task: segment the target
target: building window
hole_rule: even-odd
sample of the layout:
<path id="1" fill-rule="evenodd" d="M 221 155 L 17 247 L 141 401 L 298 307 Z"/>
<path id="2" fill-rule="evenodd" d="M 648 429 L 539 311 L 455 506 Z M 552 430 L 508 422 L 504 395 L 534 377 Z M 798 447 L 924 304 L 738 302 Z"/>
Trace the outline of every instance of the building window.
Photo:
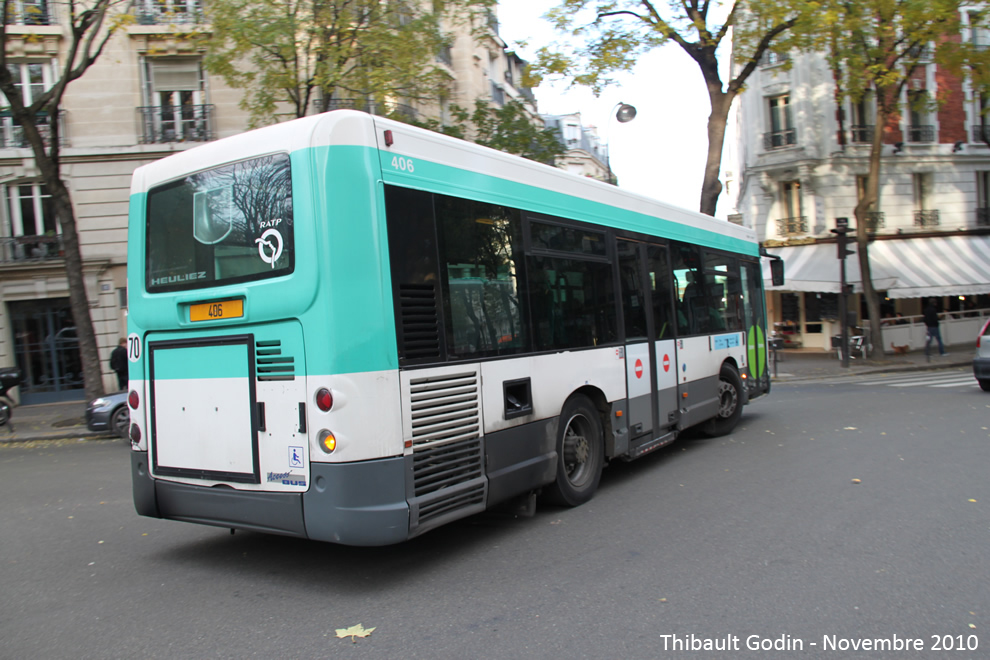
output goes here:
<path id="1" fill-rule="evenodd" d="M 45 91 L 52 86 L 52 64 L 48 61 L 9 63 L 8 68 L 16 87 L 20 92 L 25 106 L 29 106 Z M 29 147 L 24 136 L 22 127 L 13 120 L 6 98 L 1 97 L 3 106 L 0 110 L 0 147 Z M 50 134 L 50 118 L 45 114 L 38 114 L 37 124 L 43 138 L 47 139 Z"/>
<path id="2" fill-rule="evenodd" d="M 990 226 L 990 171 L 979 171 L 976 173 L 977 181 L 977 226 Z"/>
<path id="3" fill-rule="evenodd" d="M 914 173 L 913 178 L 914 216 L 914 223 L 916 227 L 939 226 L 939 210 L 930 208 L 933 186 L 933 173 Z"/>
<path id="4" fill-rule="evenodd" d="M 972 140 L 975 142 L 984 142 L 990 144 L 990 95 L 986 94 L 974 94 L 973 105 L 974 114 L 973 121 L 973 129 Z"/>
<path id="5" fill-rule="evenodd" d="M 52 25 L 51 9 L 47 0 L 14 0 L 8 3 L 7 16 L 7 24 L 16 25 Z"/>
<path id="6" fill-rule="evenodd" d="M 135 15 L 139 25 L 169 25 L 174 24 L 178 25 L 193 24 L 201 22 L 203 16 L 201 0 L 140 0 L 136 4 Z"/>
<path id="7" fill-rule="evenodd" d="M 194 141 L 206 141 L 212 139 L 212 106 L 206 104 L 205 82 L 199 58 L 149 58 L 144 62 L 146 106 L 139 109 L 143 128 L 142 142 L 147 143 Z"/>
<path id="8" fill-rule="evenodd" d="M 61 238 L 50 194 L 43 185 L 36 183 L 21 183 L 5 187 L 6 207 L 8 222 L 3 234 L 10 238 L 3 239 L 0 261 L 58 258 L 61 252 Z"/>
<path id="9" fill-rule="evenodd" d="M 769 132 L 764 135 L 764 146 L 767 150 L 780 148 L 796 144 L 796 135 L 791 118 L 789 94 L 768 98 L 769 118 Z"/>
<path id="10" fill-rule="evenodd" d="M 935 127 L 930 122 L 930 97 L 927 89 L 917 89 L 908 91 L 908 103 L 909 113 L 908 142 L 935 142 Z"/>
<path id="11" fill-rule="evenodd" d="M 778 221 L 778 233 L 783 236 L 801 235 L 807 233 L 808 229 L 807 217 L 803 213 L 803 205 L 801 191 L 801 185 L 799 181 L 786 181 L 781 183 L 781 215 Z"/>
<path id="12" fill-rule="evenodd" d="M 874 93 L 868 90 L 860 100 L 852 103 L 851 109 L 852 123 L 850 127 L 851 139 L 852 143 L 872 143 L 874 137 L 876 109 Z"/>

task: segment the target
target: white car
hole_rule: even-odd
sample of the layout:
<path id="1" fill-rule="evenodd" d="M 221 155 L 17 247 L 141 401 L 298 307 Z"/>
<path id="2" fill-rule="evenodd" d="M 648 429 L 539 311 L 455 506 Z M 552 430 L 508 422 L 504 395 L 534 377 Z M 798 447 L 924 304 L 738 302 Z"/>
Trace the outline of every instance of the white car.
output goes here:
<path id="1" fill-rule="evenodd" d="M 976 341 L 976 353 L 973 364 L 974 374 L 982 390 L 990 392 L 990 319 L 983 327 Z"/>

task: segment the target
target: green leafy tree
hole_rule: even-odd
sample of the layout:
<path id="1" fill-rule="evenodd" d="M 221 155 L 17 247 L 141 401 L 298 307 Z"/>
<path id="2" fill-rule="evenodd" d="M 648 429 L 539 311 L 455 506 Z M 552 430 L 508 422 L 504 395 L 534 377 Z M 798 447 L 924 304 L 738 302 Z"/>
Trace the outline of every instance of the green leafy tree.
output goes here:
<path id="1" fill-rule="evenodd" d="M 82 76 L 97 60 L 117 27 L 128 20 L 127 16 L 114 11 L 120 5 L 113 0 L 69 1 L 61 4 L 67 16 L 68 33 L 63 36 L 66 42 L 52 86 L 41 93 L 36 93 L 28 105 L 7 55 L 8 40 L 12 38 L 7 28 L 15 22 L 16 3 L 4 1 L 0 37 L 0 89 L 6 99 L 6 109 L 31 150 L 42 181 L 50 194 L 55 217 L 60 226 L 72 316 L 76 325 L 86 396 L 91 399 L 104 395 L 101 363 L 84 283 L 76 220 L 69 189 L 61 176 L 61 154 L 59 116 L 62 101 L 67 85 Z M 25 12 L 35 9 L 26 5 Z"/>
<path id="2" fill-rule="evenodd" d="M 373 109 L 383 115 L 382 108 L 396 108 L 396 104 L 438 99 L 450 84 L 450 75 L 438 60 L 452 44 L 444 26 L 465 22 L 475 30 L 484 30 L 493 0 L 289 0 L 213 0 L 206 6 L 211 28 L 205 60 L 206 69 L 223 77 L 227 84 L 246 91 L 241 104 L 250 113 L 252 126 L 272 122 L 288 108 L 293 118 L 338 107 L 340 99 L 356 103 L 355 107 Z"/>
<path id="3" fill-rule="evenodd" d="M 875 100 L 876 114 L 865 189 L 855 208 L 857 250 L 872 337 L 881 338 L 881 320 L 879 296 L 873 285 L 869 257 L 869 214 L 877 202 L 884 136 L 890 143 L 896 140 L 888 135 L 896 129 L 901 113 L 913 105 L 917 109 L 927 109 L 946 100 L 918 92 L 908 93 L 908 87 L 928 62 L 933 62 L 941 71 L 961 75 L 969 74 L 976 92 L 985 94 L 990 86 L 990 51 L 962 38 L 961 11 L 965 5 L 958 0 L 859 0 L 855 2 L 828 0 L 819 14 L 816 38 L 808 47 L 825 52 L 836 83 L 836 98 L 839 108 L 845 100 L 861 103 L 868 95 Z M 972 19 L 978 27 L 985 19 L 985 14 L 973 13 Z M 883 351 L 879 341 L 874 341 L 873 352 Z"/>
<path id="4" fill-rule="evenodd" d="M 560 77 L 576 84 L 589 86 L 596 95 L 614 81 L 614 74 L 632 69 L 640 55 L 671 43 L 677 44 L 697 65 L 707 88 L 711 111 L 708 121 L 708 148 L 700 202 L 701 212 L 713 215 L 722 189 L 719 177 L 727 118 L 732 101 L 743 91 L 745 82 L 768 51 L 785 52 L 803 41 L 802 25 L 815 10 L 817 2 L 794 2 L 790 0 L 734 1 L 725 12 L 708 0 L 682 0 L 678 2 L 662 3 L 651 0 L 564 0 L 547 15 L 559 30 L 567 32 L 571 38 L 570 44 L 546 46 L 540 49 L 527 81 L 536 85 L 543 77 Z M 719 61 L 719 49 L 730 34 L 730 29 L 734 31 L 737 64 L 728 82 L 723 81 Z M 655 85 L 664 86 L 664 71 L 656 71 Z"/>

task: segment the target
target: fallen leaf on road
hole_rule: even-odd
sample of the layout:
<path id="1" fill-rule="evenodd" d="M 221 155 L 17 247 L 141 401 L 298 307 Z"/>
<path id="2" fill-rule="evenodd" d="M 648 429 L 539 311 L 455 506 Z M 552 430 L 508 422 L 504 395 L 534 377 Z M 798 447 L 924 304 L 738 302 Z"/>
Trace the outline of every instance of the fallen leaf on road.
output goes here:
<path id="1" fill-rule="evenodd" d="M 858 430 L 857 427 L 853 427 L 849 426 L 850 427 L 844 427 L 843 431 L 844 430 Z"/>
<path id="2" fill-rule="evenodd" d="M 969 499 L 968 501 L 971 503 L 975 503 L 978 501 L 975 499 Z"/>
<path id="3" fill-rule="evenodd" d="M 852 483 L 857 484 L 861 483 L 861 480 L 857 478 L 853 478 L 855 479 L 852 479 Z"/>
<path id="4" fill-rule="evenodd" d="M 363 638 L 369 636 L 376 628 L 365 629 L 362 624 L 358 624 L 349 628 L 341 629 L 336 629 L 336 636 L 339 638 L 343 638 L 350 637 L 353 643 L 356 643 L 356 637 L 361 637 Z"/>

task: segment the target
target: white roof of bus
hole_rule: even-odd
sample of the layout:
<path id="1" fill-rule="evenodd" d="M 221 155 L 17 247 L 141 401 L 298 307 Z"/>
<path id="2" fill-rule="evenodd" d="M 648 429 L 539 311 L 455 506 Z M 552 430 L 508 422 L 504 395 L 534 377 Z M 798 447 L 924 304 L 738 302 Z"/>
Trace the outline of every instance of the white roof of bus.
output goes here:
<path id="1" fill-rule="evenodd" d="M 347 145 L 380 148 L 383 152 L 432 162 L 540 188 L 662 219 L 703 229 L 747 241 L 756 242 L 755 232 L 744 227 L 623 190 L 615 186 L 564 171 L 560 169 L 405 124 L 351 110 L 337 110 L 266 127 L 211 142 L 164 158 L 136 169 L 132 181 L 131 194 L 146 192 L 152 187 L 213 167 L 270 153 L 289 152 L 316 146 Z M 391 130 L 395 142 L 390 148 L 379 142 L 384 130 Z"/>

